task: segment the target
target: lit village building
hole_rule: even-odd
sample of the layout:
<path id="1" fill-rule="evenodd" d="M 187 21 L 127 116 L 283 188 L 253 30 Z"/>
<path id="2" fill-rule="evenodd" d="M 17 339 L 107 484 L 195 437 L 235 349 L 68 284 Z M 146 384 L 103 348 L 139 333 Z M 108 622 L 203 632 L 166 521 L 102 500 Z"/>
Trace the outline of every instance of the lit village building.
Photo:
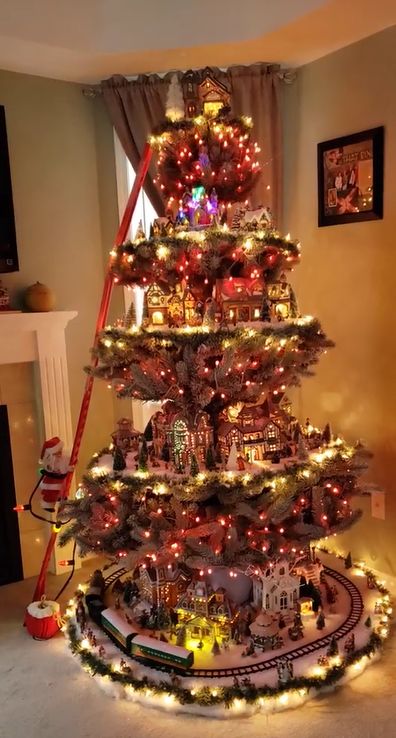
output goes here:
<path id="1" fill-rule="evenodd" d="M 224 588 L 213 590 L 209 584 L 204 581 L 192 581 L 180 599 L 175 609 L 179 617 L 179 624 L 186 626 L 187 637 L 199 640 L 209 639 L 213 641 L 216 638 L 230 638 L 232 624 L 237 615 L 233 608 Z"/>
<path id="2" fill-rule="evenodd" d="M 170 456 L 168 460 L 174 460 L 176 467 L 185 466 L 190 462 L 192 452 L 196 457 L 198 462 L 203 463 L 207 449 L 213 445 L 213 432 L 208 414 L 204 412 L 199 413 L 193 426 L 181 413 L 175 413 L 165 404 L 163 410 L 159 411 L 152 416 L 151 421 L 153 436 L 154 457 L 164 459 L 164 447 L 168 448 Z"/>
<path id="3" fill-rule="evenodd" d="M 162 602 L 168 607 L 174 608 L 179 600 L 181 595 L 185 591 L 191 580 L 191 572 L 182 562 L 177 565 L 173 564 L 159 567 L 145 567 L 141 566 L 139 571 L 140 591 L 141 598 L 152 605 L 157 605 Z"/>
<path id="4" fill-rule="evenodd" d="M 219 425 L 218 434 L 218 440 L 223 455 L 227 456 L 233 443 L 249 462 L 261 461 L 270 458 L 275 454 L 282 456 L 291 456 L 295 451 L 299 427 L 298 421 L 285 409 L 290 407 L 287 400 L 283 395 L 277 395 L 278 403 L 268 399 L 260 405 L 242 407 L 240 411 L 236 417 L 227 412 Z"/>

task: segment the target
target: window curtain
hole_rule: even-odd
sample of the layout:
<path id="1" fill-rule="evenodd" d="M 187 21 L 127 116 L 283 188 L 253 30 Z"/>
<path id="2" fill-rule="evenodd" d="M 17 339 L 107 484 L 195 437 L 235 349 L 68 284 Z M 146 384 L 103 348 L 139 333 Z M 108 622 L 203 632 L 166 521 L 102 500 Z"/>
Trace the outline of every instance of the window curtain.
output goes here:
<path id="1" fill-rule="evenodd" d="M 261 149 L 259 157 L 261 168 L 261 175 L 251 195 L 251 203 L 254 208 L 260 205 L 269 206 L 278 225 L 281 211 L 281 174 L 282 170 L 281 149 L 280 105 L 279 94 L 284 75 L 278 66 L 262 64 L 256 64 L 249 66 L 234 66 L 223 72 L 218 69 L 206 69 L 193 72 L 199 82 L 210 72 L 216 79 L 227 87 L 231 94 L 231 107 L 234 114 L 251 116 L 254 124 L 252 138 L 256 140 Z M 162 78 L 157 75 L 141 76 L 135 80 L 129 81 L 121 76 L 115 76 L 101 83 L 101 89 L 109 115 L 126 154 L 136 171 L 144 145 L 152 129 L 164 119 L 168 86 L 173 73 L 169 73 Z M 159 214 L 164 214 L 164 205 L 153 181 L 156 163 L 152 162 L 145 184 L 145 190 L 153 205 Z M 184 83 L 184 74 L 180 72 L 178 75 L 183 89 Z"/>

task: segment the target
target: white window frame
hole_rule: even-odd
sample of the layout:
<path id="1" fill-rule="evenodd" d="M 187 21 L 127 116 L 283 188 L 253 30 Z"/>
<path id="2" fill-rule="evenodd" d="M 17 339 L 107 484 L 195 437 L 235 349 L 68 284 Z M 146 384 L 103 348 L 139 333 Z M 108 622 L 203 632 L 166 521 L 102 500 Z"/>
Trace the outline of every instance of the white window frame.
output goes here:
<path id="1" fill-rule="evenodd" d="M 120 140 L 113 128 L 116 177 L 119 220 L 121 221 L 135 177 L 135 173 L 123 149 Z M 149 199 L 142 189 L 139 195 L 137 203 L 126 238 L 133 238 L 141 219 L 147 237 L 149 235 L 151 223 L 157 215 Z M 143 431 L 152 415 L 162 407 L 160 402 L 142 402 L 138 400 L 131 400 L 133 424 L 137 430 Z M 126 313 L 133 299 L 135 300 L 135 307 L 138 323 L 141 322 L 143 302 L 143 289 L 138 287 L 133 289 L 124 287 L 124 306 Z"/>

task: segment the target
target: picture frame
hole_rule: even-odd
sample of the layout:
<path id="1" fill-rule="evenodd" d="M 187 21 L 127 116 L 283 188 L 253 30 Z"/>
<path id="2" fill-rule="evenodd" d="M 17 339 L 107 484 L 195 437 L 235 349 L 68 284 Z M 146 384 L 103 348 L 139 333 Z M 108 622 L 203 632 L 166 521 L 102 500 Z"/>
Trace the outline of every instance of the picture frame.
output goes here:
<path id="1" fill-rule="evenodd" d="M 8 148 L 5 111 L 4 107 L 0 105 L 0 273 L 4 273 L 18 271 L 19 267 L 13 203 L 11 177 Z"/>
<path id="2" fill-rule="evenodd" d="M 318 227 L 379 219 L 383 219 L 383 179 L 384 157 L 384 126 L 379 127 L 340 137 L 319 143 L 317 149 L 318 195 Z"/>

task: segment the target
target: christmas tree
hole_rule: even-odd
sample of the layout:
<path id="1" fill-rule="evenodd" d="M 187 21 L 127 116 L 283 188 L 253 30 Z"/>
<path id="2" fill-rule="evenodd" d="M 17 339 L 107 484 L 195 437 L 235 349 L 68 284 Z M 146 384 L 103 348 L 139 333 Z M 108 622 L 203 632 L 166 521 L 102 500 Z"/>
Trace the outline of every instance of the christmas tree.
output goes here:
<path id="1" fill-rule="evenodd" d="M 83 555 L 92 551 L 127 558 L 130 567 L 184 564 L 198 577 L 217 565 L 247 571 L 250 565 L 265 566 L 273 559 L 301 557 L 310 542 L 346 530 L 361 514 L 351 508 L 351 498 L 359 492 L 357 477 L 366 466 L 361 446 L 354 447 L 307 422 L 302 428 L 293 414 L 285 390 L 310 374 L 321 353 L 331 346 L 316 318 L 300 315 L 287 275 L 300 261 L 300 243 L 278 234 L 265 207 L 251 209 L 248 198 L 259 175 L 258 147 L 251 139 L 251 120 L 234 116 L 224 108 L 214 116 L 202 115 L 190 120 L 179 117 L 180 102 L 173 88 L 172 115 L 152 134 L 151 145 L 157 150 L 157 184 L 164 198 L 167 216 L 154 222 L 150 238 L 139 237 L 113 251 L 112 271 L 119 285 L 144 287 L 143 324 L 137 327 L 132 309 L 125 325 L 105 328 L 94 349 L 99 361 L 92 373 L 112 385 L 119 397 L 162 402 L 162 408 L 151 417 L 152 439 L 149 451 L 145 439 L 140 445 L 136 470 L 128 469 L 116 475 L 97 459 L 84 478 L 82 498 L 64 503 L 62 515 L 72 521 L 63 535 L 63 542 L 75 538 Z M 101 508 L 106 512 L 106 526 L 102 526 Z"/>

